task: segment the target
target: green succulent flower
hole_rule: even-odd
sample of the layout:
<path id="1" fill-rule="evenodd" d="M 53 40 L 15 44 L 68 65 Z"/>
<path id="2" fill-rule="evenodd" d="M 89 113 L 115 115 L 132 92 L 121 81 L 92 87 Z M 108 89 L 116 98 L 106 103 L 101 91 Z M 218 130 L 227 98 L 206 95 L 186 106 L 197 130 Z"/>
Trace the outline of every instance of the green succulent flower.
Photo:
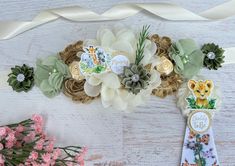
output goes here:
<path id="1" fill-rule="evenodd" d="M 149 72 L 143 67 L 143 65 L 130 64 L 130 66 L 126 67 L 124 67 L 124 73 L 121 75 L 122 81 L 123 86 L 124 84 L 124 88 L 128 89 L 130 91 L 134 94 L 138 94 L 142 89 L 146 89 L 149 84 L 149 81 L 151 76 Z"/>
<path id="2" fill-rule="evenodd" d="M 14 91 L 19 92 L 23 92 L 21 91 L 27 92 L 33 87 L 34 83 L 34 70 L 33 68 L 28 66 L 24 64 L 22 65 L 24 66 L 16 66 L 13 68 L 11 68 L 11 72 L 12 71 L 8 76 L 9 77 L 7 81 L 11 87 L 12 87 Z"/>
<path id="3" fill-rule="evenodd" d="M 201 49 L 202 51 L 205 55 L 204 62 L 204 66 L 211 70 L 211 69 L 216 70 L 220 67 L 222 67 L 221 65 L 224 61 L 225 56 L 223 56 L 224 52 L 224 50 L 217 45 L 213 43 L 206 43 L 208 44 L 204 44 Z"/>
<path id="4" fill-rule="evenodd" d="M 203 66 L 204 55 L 200 49 L 198 47 L 194 40 L 190 39 L 181 39 L 173 44 L 172 45 L 169 51 L 169 55 L 171 58 L 175 63 L 175 67 L 174 68 L 175 72 L 179 74 L 188 79 L 189 79 L 198 74 L 200 70 Z"/>
<path id="5" fill-rule="evenodd" d="M 35 80 L 36 86 L 38 86 L 45 96 L 50 97 L 50 98 L 55 96 L 59 94 L 62 88 L 63 80 L 71 76 L 67 65 L 65 65 L 63 61 L 58 58 L 60 57 L 56 56 L 50 56 L 42 60 L 40 59 L 38 59 L 36 63 L 35 76 Z"/>

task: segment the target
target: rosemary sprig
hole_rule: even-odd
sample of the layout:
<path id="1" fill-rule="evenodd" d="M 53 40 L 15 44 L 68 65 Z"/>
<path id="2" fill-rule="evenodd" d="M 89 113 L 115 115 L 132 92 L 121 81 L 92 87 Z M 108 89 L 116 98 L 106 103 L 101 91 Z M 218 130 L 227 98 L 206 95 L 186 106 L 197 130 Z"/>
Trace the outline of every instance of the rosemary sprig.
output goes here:
<path id="1" fill-rule="evenodd" d="M 142 30 L 139 35 L 139 39 L 137 45 L 136 55 L 135 64 L 138 65 L 143 58 L 144 56 L 144 50 L 145 46 L 144 42 L 147 38 L 149 34 L 148 29 L 149 31 L 150 25 L 146 25 L 144 26 L 143 26 Z"/>

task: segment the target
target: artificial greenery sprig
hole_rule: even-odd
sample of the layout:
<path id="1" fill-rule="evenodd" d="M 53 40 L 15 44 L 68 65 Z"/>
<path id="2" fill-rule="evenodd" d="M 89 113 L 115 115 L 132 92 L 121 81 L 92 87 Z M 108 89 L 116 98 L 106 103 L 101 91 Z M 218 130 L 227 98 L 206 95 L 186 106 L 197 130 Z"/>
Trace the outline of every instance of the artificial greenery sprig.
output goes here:
<path id="1" fill-rule="evenodd" d="M 138 65 L 139 65 L 140 61 L 143 59 L 144 55 L 144 51 L 145 45 L 144 43 L 148 36 L 149 36 L 149 32 L 148 31 L 150 27 L 150 25 L 147 25 L 143 26 L 142 30 L 139 35 L 139 39 L 137 45 L 136 55 L 135 64 Z"/>

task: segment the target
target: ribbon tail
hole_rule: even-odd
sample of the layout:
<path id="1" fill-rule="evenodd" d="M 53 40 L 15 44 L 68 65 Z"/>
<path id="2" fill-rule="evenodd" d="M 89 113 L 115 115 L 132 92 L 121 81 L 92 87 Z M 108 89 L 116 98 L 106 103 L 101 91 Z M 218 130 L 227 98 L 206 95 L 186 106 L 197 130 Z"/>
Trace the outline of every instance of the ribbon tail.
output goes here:
<path id="1" fill-rule="evenodd" d="M 208 131 L 202 134 L 195 134 L 191 132 L 188 126 L 186 128 L 184 141 L 182 151 L 181 163 L 180 166 L 220 166 L 219 162 L 214 140 L 212 128 L 210 127 Z"/>

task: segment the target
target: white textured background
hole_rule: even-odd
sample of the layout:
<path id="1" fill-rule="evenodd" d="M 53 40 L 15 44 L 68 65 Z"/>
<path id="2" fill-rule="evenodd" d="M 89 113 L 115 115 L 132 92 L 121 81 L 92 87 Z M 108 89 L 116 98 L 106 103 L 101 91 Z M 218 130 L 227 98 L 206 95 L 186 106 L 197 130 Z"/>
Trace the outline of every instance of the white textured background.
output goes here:
<path id="1" fill-rule="evenodd" d="M 18 94 L 14 92 L 3 82 L 0 82 L 0 125 L 17 121 L 30 117 L 34 113 L 42 113 L 47 119 L 46 130 L 57 137 L 58 144 L 66 145 L 71 144 L 86 145 L 89 149 L 89 155 L 99 155 L 100 159 L 92 161 L 86 162 L 86 165 L 105 166 L 115 166 L 119 165 L 138 166 L 177 166 L 180 162 L 182 144 L 185 126 L 185 122 L 175 104 L 176 99 L 173 95 L 162 100 L 153 96 L 146 106 L 136 108 L 134 113 L 124 113 L 108 109 L 104 110 L 98 100 L 89 105 L 76 104 L 72 102 L 67 98 L 61 95 L 53 99 L 48 99 L 36 88 L 27 94 L 23 93 Z M 95 37 L 96 31 L 102 24 L 111 25 L 117 22 L 110 21 L 104 22 L 82 23 L 69 22 L 64 20 L 58 20 L 27 32 L 10 40 L 4 41 L 0 41 L 0 65 L 1 81 L 5 79 L 2 75 L 11 67 L 17 64 L 20 65 L 24 63 L 31 65 L 35 65 L 36 58 L 44 57 L 62 50 L 65 46 L 78 40 Z M 181 38 L 190 37 L 194 38 L 200 43 L 209 42 L 213 41 L 224 47 L 235 47 L 235 17 L 220 21 L 214 22 L 175 22 L 167 21 L 147 15 L 145 11 L 141 13 L 120 22 L 138 27 L 140 27 L 144 24 L 151 24 L 151 32 L 163 35 L 167 35 L 171 37 L 175 40 Z M 218 71 L 209 71 L 205 70 L 201 73 L 209 79 L 213 79 L 221 88 L 222 94 L 223 106 L 219 114 L 216 115 L 213 126 L 218 154 L 222 166 L 235 166 L 235 84 L 235 76 L 234 65 L 229 65 Z M 128 0 L 106 0 L 100 1 L 84 0 L 0 0 L 0 20 L 30 20 L 42 10 L 57 7 L 76 5 L 86 7 L 95 11 L 101 13 L 108 9 L 113 5 L 128 2 L 158 2 L 158 0 L 151 0 L 147 1 L 141 0 L 136 1 Z M 187 0 L 167 0 L 166 2 L 171 2 L 182 6 L 194 12 L 199 12 L 225 2 L 224 0 Z"/>

